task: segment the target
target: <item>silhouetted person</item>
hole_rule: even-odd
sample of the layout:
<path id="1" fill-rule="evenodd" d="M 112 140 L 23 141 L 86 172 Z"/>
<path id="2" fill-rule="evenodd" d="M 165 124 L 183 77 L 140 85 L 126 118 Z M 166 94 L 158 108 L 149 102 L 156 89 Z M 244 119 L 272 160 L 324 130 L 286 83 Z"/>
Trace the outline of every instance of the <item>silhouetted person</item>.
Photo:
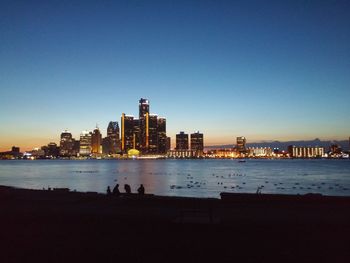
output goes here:
<path id="1" fill-rule="evenodd" d="M 111 190 L 109 185 L 107 188 L 107 194 L 108 196 L 111 195 Z"/>
<path id="2" fill-rule="evenodd" d="M 129 184 L 125 184 L 124 187 L 126 193 L 129 194 L 131 193 L 131 189 Z"/>
<path id="3" fill-rule="evenodd" d="M 117 185 L 113 188 L 113 195 L 118 196 L 120 195 L 119 186 L 119 184 L 115 184 Z"/>
<path id="4" fill-rule="evenodd" d="M 137 188 L 138 194 L 143 195 L 144 195 L 145 191 L 145 189 L 143 185 L 142 183 L 138 189 Z"/>

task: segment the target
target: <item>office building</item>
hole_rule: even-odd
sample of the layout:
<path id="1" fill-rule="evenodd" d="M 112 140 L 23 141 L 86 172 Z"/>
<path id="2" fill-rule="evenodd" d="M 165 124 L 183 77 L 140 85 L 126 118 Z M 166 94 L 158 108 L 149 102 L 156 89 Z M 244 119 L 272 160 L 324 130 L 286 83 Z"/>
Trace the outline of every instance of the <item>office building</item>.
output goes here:
<path id="1" fill-rule="evenodd" d="M 101 154 L 102 152 L 102 136 L 100 131 L 98 127 L 96 127 L 92 133 L 91 138 L 91 153 L 94 154 Z"/>
<path id="2" fill-rule="evenodd" d="M 188 134 L 186 134 L 182 131 L 178 134 L 176 134 L 176 150 L 187 150 L 189 149 Z"/>
<path id="3" fill-rule="evenodd" d="M 138 132 L 139 138 L 139 148 L 142 152 L 143 153 L 148 153 L 149 143 L 149 108 L 150 110 L 149 100 L 142 98 L 139 101 L 139 128 Z"/>
<path id="4" fill-rule="evenodd" d="M 140 119 L 134 119 L 133 122 L 133 149 L 140 149 L 140 140 L 141 136 L 140 123 Z"/>
<path id="5" fill-rule="evenodd" d="M 139 101 L 139 119 L 143 118 L 144 116 L 145 118 L 146 113 L 150 114 L 149 107 L 150 109 L 149 103 L 150 102 L 146 99 L 141 98 Z"/>
<path id="6" fill-rule="evenodd" d="M 167 137 L 166 140 L 166 152 L 170 151 L 171 147 L 171 137 Z"/>
<path id="7" fill-rule="evenodd" d="M 56 143 L 52 142 L 50 142 L 47 146 L 47 151 L 46 155 L 48 156 L 55 157 L 59 156 L 59 148 Z"/>
<path id="8" fill-rule="evenodd" d="M 290 157 L 295 158 L 316 158 L 323 157 L 325 153 L 324 148 L 325 147 L 317 147 L 319 146 L 313 147 L 299 147 L 291 145 L 289 147 L 288 145 L 288 150 Z"/>
<path id="9" fill-rule="evenodd" d="M 127 153 L 128 150 L 133 149 L 134 143 L 134 117 L 130 115 L 125 115 L 125 113 L 122 113 L 121 122 L 121 150 L 123 153 Z"/>
<path id="10" fill-rule="evenodd" d="M 191 134 L 190 137 L 191 150 L 195 151 L 197 157 L 198 156 L 202 156 L 203 154 L 204 147 L 203 134 L 198 131 L 196 132 Z"/>
<path id="11" fill-rule="evenodd" d="M 66 157 L 68 157 L 74 155 L 74 154 L 73 150 L 75 141 L 74 140 L 72 137 L 72 134 L 67 130 L 66 130 L 62 132 L 60 138 L 60 155 Z"/>
<path id="12" fill-rule="evenodd" d="M 119 126 L 118 122 L 114 121 L 110 121 L 107 128 L 107 139 L 104 138 L 103 147 L 103 152 L 107 154 L 115 154 L 119 152 L 120 152 L 120 133 Z"/>
<path id="13" fill-rule="evenodd" d="M 156 154 L 158 153 L 165 154 L 167 150 L 166 147 L 166 118 L 160 118 L 155 114 L 150 114 L 150 105 L 148 99 L 141 98 L 139 101 L 139 119 L 136 119 L 132 116 L 128 116 L 123 113 L 122 115 L 121 128 L 121 146 L 122 152 L 126 153 L 129 149 L 135 149 L 139 150 L 143 154 Z"/>
<path id="14" fill-rule="evenodd" d="M 249 157 L 271 157 L 273 153 L 273 150 L 269 147 L 249 147 L 247 152 Z"/>
<path id="15" fill-rule="evenodd" d="M 92 152 L 92 133 L 87 131 L 82 131 L 80 135 L 80 140 L 79 155 L 84 156 L 89 156 Z"/>
<path id="16" fill-rule="evenodd" d="M 159 154 L 163 154 L 167 153 L 168 150 L 167 145 L 166 126 L 166 119 L 163 117 L 159 117 L 157 121 L 158 122 L 157 126 L 158 140 L 158 152 Z"/>
<path id="17" fill-rule="evenodd" d="M 148 135 L 146 138 L 148 137 L 148 146 L 147 153 L 152 154 L 156 154 L 158 151 L 158 133 L 157 129 L 158 121 L 158 116 L 154 114 L 149 114 L 148 117 L 149 118 L 148 125 Z"/>
<path id="18" fill-rule="evenodd" d="M 240 153 L 245 153 L 246 151 L 246 138 L 242 136 L 238 137 L 236 139 L 236 150 Z"/>

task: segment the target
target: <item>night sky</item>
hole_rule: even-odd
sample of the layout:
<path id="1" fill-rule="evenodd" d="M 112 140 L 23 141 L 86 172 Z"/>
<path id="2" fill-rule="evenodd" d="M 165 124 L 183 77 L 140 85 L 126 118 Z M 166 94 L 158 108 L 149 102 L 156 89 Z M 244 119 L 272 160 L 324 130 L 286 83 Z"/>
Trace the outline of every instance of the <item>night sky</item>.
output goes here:
<path id="1" fill-rule="evenodd" d="M 76 139 L 82 130 L 93 130 L 97 123 L 104 135 L 109 121 L 120 121 L 121 112 L 138 116 L 138 101 L 141 97 L 150 99 L 150 112 L 167 118 L 167 134 L 173 138 L 177 132 L 184 131 L 190 133 L 197 130 L 204 133 L 206 145 L 221 144 L 234 144 L 236 136 L 246 136 L 249 142 L 265 140 L 332 139 L 346 139 L 350 134 L 350 14 L 350 1 L 145 1 L 27 1 L 0 1 L 0 150 L 8 150 L 13 144 L 25 149 L 39 147 L 53 141 L 58 143 L 61 131 L 68 128 Z"/>

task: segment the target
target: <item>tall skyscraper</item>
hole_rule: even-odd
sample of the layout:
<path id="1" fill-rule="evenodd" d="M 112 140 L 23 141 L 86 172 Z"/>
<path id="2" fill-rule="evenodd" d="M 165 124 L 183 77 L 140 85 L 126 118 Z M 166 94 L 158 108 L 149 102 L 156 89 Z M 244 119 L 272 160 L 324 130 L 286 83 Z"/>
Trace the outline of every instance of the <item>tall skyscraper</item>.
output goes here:
<path id="1" fill-rule="evenodd" d="M 106 149 L 105 148 L 104 152 L 110 154 L 115 154 L 119 152 L 120 152 L 120 137 L 119 126 L 118 122 L 116 122 L 110 121 L 108 126 L 107 129 L 107 137 L 104 144 Z"/>
<path id="2" fill-rule="evenodd" d="M 87 156 L 91 154 L 92 150 L 92 133 L 87 131 L 82 131 L 80 135 L 80 147 L 79 154 L 82 156 Z"/>
<path id="3" fill-rule="evenodd" d="M 242 153 L 246 152 L 246 138 L 242 136 L 238 137 L 236 139 L 236 147 L 238 152 Z"/>
<path id="4" fill-rule="evenodd" d="M 125 113 L 122 113 L 121 122 L 121 148 L 122 152 L 126 153 L 128 150 L 133 149 L 134 139 L 134 117 L 129 115 L 125 115 Z"/>
<path id="5" fill-rule="evenodd" d="M 139 101 L 139 119 L 143 118 L 146 114 L 147 112 L 149 115 L 150 110 L 149 112 L 149 101 L 146 99 L 141 98 Z"/>
<path id="6" fill-rule="evenodd" d="M 197 156 L 202 156 L 204 147 L 203 136 L 203 134 L 198 131 L 194 133 L 193 132 L 190 136 L 191 140 L 191 150 L 194 150 Z"/>
<path id="7" fill-rule="evenodd" d="M 96 127 L 93 132 L 91 136 L 91 152 L 94 154 L 101 154 L 102 152 L 102 136 L 100 131 L 98 127 Z"/>
<path id="8" fill-rule="evenodd" d="M 150 105 L 148 99 L 141 98 L 139 101 L 139 119 L 136 119 L 132 116 L 128 116 L 123 113 L 121 120 L 121 147 L 123 152 L 126 153 L 130 149 L 134 148 L 141 151 L 143 154 L 147 154 L 166 153 L 166 122 L 165 118 L 160 118 L 155 114 L 149 114 Z"/>
<path id="9" fill-rule="evenodd" d="M 186 134 L 182 131 L 178 134 L 176 134 L 176 150 L 187 150 L 189 149 L 188 134 Z"/>
<path id="10" fill-rule="evenodd" d="M 147 99 L 141 98 L 139 101 L 139 148 L 142 152 L 143 153 L 148 153 L 149 151 L 149 111 L 150 107 L 149 102 Z"/>
<path id="11" fill-rule="evenodd" d="M 140 137 L 141 133 L 140 128 L 140 119 L 134 119 L 133 122 L 133 147 L 131 148 L 136 149 L 140 149 Z"/>
<path id="12" fill-rule="evenodd" d="M 73 155 L 74 139 L 72 138 L 72 134 L 67 130 L 66 130 L 62 132 L 60 138 L 60 155 L 63 156 L 68 157 L 72 155 Z"/>
<path id="13" fill-rule="evenodd" d="M 166 127 L 166 119 L 162 117 L 159 117 L 158 120 L 157 130 L 158 134 L 158 153 L 163 154 L 167 153 L 167 144 Z"/>
<path id="14" fill-rule="evenodd" d="M 148 148 L 147 152 L 153 154 L 158 152 L 158 133 L 157 129 L 158 123 L 158 116 L 154 114 L 149 114 L 148 119 L 149 119 L 148 124 L 148 135 L 146 138 L 148 137 Z"/>

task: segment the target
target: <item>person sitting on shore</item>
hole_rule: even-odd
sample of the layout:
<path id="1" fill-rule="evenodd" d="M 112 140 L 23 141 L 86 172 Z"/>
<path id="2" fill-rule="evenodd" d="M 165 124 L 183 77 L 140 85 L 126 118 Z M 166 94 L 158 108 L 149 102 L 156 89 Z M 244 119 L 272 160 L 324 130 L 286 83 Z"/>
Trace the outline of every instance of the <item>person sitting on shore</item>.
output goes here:
<path id="1" fill-rule="evenodd" d="M 107 188 L 107 195 L 110 196 L 111 194 L 111 190 L 109 185 Z"/>
<path id="2" fill-rule="evenodd" d="M 118 185 L 117 183 L 113 190 L 113 195 L 118 196 L 120 195 L 119 187 L 119 183 Z"/>
<path id="3" fill-rule="evenodd" d="M 126 194 L 130 194 L 131 192 L 131 188 L 129 184 L 125 184 L 124 187 Z"/>
<path id="4" fill-rule="evenodd" d="M 142 183 L 139 188 L 137 190 L 139 195 L 144 195 L 145 191 L 145 189 Z"/>

